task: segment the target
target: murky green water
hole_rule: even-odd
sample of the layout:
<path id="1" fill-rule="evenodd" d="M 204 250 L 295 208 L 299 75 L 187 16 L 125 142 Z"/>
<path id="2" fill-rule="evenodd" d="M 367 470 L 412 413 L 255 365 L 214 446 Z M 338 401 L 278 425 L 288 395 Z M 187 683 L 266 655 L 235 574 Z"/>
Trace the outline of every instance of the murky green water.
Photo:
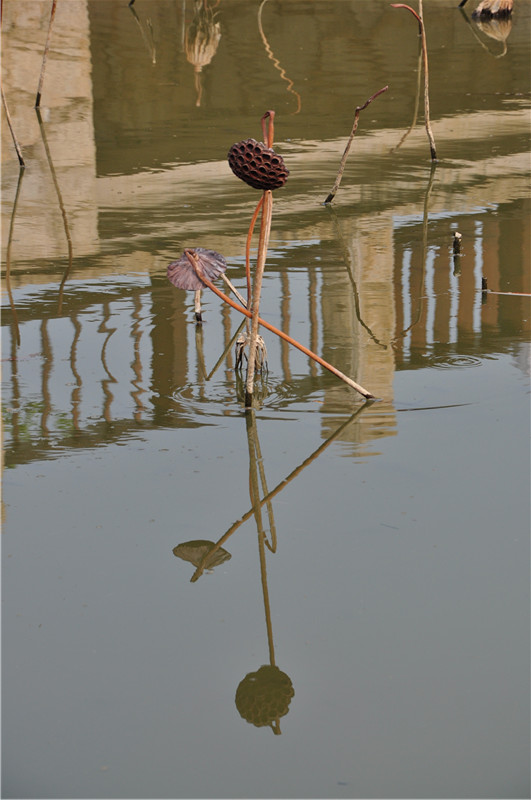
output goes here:
<path id="1" fill-rule="evenodd" d="M 16 798 L 312 798 L 529 797 L 529 528 L 530 135 L 529 4 L 518 2 L 511 21 L 481 28 L 452 1 L 425 2 L 432 124 L 439 160 L 432 170 L 418 89 L 419 45 L 416 22 L 407 12 L 373 0 L 221 0 L 199 28 L 191 0 L 61 1 L 57 4 L 39 120 L 33 107 L 50 14 L 49 2 L 4 1 L 2 84 L 27 167 L 20 174 L 7 124 L 2 126 L 3 386 L 4 462 L 3 527 L 3 797 Z M 213 295 L 203 297 L 204 325 L 194 325 L 194 293 L 176 290 L 166 279 L 166 266 L 188 247 L 210 247 L 227 257 L 231 282 L 244 291 L 246 231 L 259 194 L 233 177 L 225 159 L 232 142 L 261 135 L 260 116 L 275 108 L 275 141 L 291 173 L 274 197 L 273 224 L 261 305 L 262 315 L 378 396 L 372 405 L 302 354 L 265 333 L 270 373 L 258 385 L 259 407 L 245 412 L 232 341 L 242 320 Z M 325 207 L 358 106 L 386 84 L 390 88 L 363 111 L 336 200 Z M 462 255 L 454 258 L 451 238 L 462 232 Z"/>

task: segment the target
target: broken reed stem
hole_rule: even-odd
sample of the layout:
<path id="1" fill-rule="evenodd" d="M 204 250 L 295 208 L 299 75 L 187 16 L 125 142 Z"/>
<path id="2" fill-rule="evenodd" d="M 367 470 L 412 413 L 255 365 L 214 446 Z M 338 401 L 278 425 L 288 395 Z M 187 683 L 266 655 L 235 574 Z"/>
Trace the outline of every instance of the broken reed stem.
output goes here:
<path id="1" fill-rule="evenodd" d="M 261 223 L 257 260 L 253 285 L 251 308 L 251 326 L 249 352 L 247 367 L 245 402 L 246 406 L 250 406 L 252 402 L 256 356 L 256 344 L 258 336 L 259 320 L 259 309 L 263 275 L 264 271 L 271 227 L 273 202 L 272 190 L 264 190 Z"/>
<path id="2" fill-rule="evenodd" d="M 5 96 L 2 87 L 1 94 L 7 121 L 8 125 L 13 141 L 17 155 L 20 167 L 25 167 L 25 163 L 23 158 L 21 149 L 14 131 Z"/>
<path id="3" fill-rule="evenodd" d="M 338 191 L 345 167 L 350 148 L 357 129 L 360 112 L 366 108 L 373 100 L 388 89 L 387 85 L 373 95 L 361 106 L 357 106 L 355 110 L 355 114 L 353 126 L 345 149 L 341 160 L 339 169 L 334 186 L 324 202 L 324 204 L 330 203 L 333 199 Z"/>
<path id="4" fill-rule="evenodd" d="M 366 400 L 370 399 L 374 399 L 374 395 L 369 392 L 339 370 L 303 345 L 272 325 L 266 321 L 259 317 L 257 323 L 295 347 L 329 371 L 363 396 Z M 206 276 L 201 268 L 197 255 L 192 250 L 185 250 L 186 255 L 201 281 L 219 297 L 226 302 L 233 308 L 246 316 L 251 319 L 252 315 L 249 310 L 237 304 L 214 285 Z"/>
<path id="5" fill-rule="evenodd" d="M 51 13 L 47 37 L 44 52 L 36 98 L 35 105 L 35 109 L 40 107 L 41 96 L 43 83 L 46 64 L 51 38 L 52 27 L 56 10 L 57 0 L 52 0 L 52 4 Z"/>
<path id="6" fill-rule="evenodd" d="M 431 128 L 429 100 L 429 72 L 427 47 L 424 22 L 423 21 L 422 0 L 419 0 L 419 14 L 408 5 L 403 3 L 392 3 L 391 6 L 395 8 L 404 8 L 411 12 L 417 19 L 422 43 L 423 64 L 424 70 L 424 90 L 425 126 L 429 142 L 432 161 L 436 161 L 437 157 L 435 143 Z"/>

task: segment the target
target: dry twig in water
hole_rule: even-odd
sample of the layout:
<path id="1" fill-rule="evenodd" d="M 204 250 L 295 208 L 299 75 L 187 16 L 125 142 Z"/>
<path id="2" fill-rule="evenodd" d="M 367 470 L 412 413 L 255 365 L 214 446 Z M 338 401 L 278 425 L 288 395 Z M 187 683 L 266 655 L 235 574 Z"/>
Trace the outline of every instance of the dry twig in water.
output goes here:
<path id="1" fill-rule="evenodd" d="M 356 107 L 354 121 L 350 136 L 343 154 L 336 180 L 330 193 L 324 202 L 326 204 L 330 203 L 334 198 L 339 188 L 352 142 L 358 126 L 358 121 L 360 113 L 363 110 L 377 97 L 388 89 L 387 85 L 373 95 L 361 106 Z"/>

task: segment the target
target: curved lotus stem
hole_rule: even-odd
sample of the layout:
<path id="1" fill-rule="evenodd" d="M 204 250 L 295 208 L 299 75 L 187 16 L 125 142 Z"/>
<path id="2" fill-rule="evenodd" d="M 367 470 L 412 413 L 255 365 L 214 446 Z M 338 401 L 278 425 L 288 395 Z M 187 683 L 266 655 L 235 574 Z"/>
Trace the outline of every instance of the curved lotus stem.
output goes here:
<path id="1" fill-rule="evenodd" d="M 423 57 L 424 73 L 424 90 L 425 112 L 425 124 L 427 135 L 429 140 L 431 157 L 432 161 L 436 161 L 437 157 L 434 138 L 431 128 L 429 102 L 429 74 L 427 48 L 425 30 L 422 15 L 422 1 L 419 7 L 421 11 L 420 15 L 412 8 L 408 5 L 403 3 L 391 3 L 392 8 L 404 8 L 412 13 L 416 18 L 419 24 L 419 31 L 421 36 Z"/>

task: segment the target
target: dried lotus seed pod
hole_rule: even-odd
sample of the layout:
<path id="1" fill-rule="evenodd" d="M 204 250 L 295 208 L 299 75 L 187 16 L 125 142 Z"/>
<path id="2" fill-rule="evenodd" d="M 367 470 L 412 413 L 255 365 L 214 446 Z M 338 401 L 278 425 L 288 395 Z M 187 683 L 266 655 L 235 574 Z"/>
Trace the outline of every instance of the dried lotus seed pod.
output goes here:
<path id="1" fill-rule="evenodd" d="M 229 165 L 236 176 L 254 188 L 264 190 L 273 190 L 283 186 L 286 182 L 289 172 L 286 168 L 283 158 L 271 148 L 267 148 L 264 144 L 250 138 L 234 144 L 230 149 L 228 155 Z"/>

